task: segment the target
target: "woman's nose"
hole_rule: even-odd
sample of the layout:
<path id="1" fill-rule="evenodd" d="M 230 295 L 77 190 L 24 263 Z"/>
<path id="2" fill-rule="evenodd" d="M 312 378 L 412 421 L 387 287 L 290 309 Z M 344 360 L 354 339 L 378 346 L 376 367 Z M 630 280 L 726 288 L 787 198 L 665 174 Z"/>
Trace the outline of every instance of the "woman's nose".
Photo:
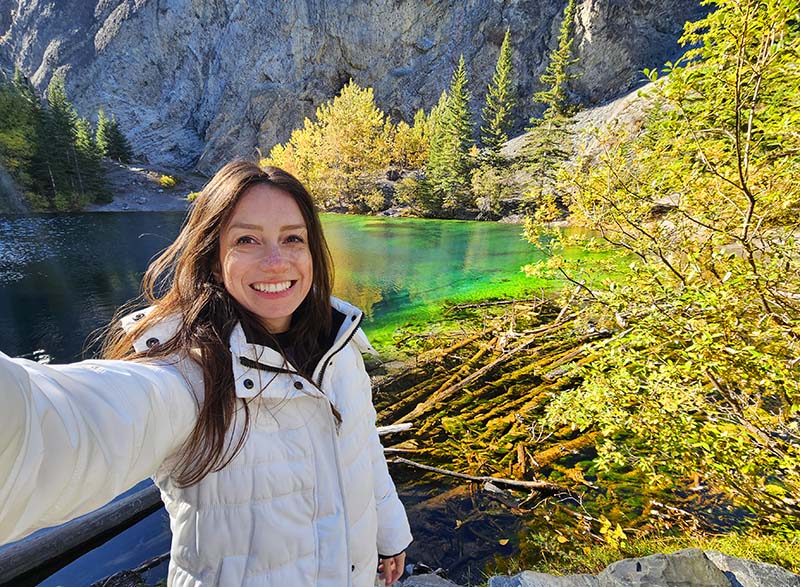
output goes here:
<path id="1" fill-rule="evenodd" d="M 275 244 L 271 245 L 266 245 L 265 249 L 261 258 L 261 262 L 262 266 L 270 268 L 286 266 L 287 261 L 283 252 L 279 246 Z"/>

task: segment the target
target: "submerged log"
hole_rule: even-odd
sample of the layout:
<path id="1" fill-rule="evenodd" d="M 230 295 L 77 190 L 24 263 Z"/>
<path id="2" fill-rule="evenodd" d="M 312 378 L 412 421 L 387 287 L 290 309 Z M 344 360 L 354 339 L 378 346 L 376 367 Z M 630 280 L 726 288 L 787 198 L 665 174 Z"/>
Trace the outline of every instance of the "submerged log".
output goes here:
<path id="1" fill-rule="evenodd" d="M 49 531 L 33 535 L 9 546 L 0 551 L 0 584 L 12 584 L 16 586 L 35 585 L 42 578 L 43 568 L 51 567 L 45 576 L 74 560 L 89 550 L 95 548 L 157 510 L 162 506 L 159 490 L 153 485 Z"/>
<path id="2" fill-rule="evenodd" d="M 487 483 L 491 483 L 495 485 L 504 485 L 516 489 L 522 489 L 530 491 L 545 492 L 557 492 L 566 491 L 564 487 L 545 481 L 524 481 L 486 476 L 475 476 L 448 470 L 423 464 L 401 457 L 395 457 L 387 461 L 390 463 L 395 463 L 408 465 L 423 470 L 439 474 L 467 480 L 472 482 Z"/>

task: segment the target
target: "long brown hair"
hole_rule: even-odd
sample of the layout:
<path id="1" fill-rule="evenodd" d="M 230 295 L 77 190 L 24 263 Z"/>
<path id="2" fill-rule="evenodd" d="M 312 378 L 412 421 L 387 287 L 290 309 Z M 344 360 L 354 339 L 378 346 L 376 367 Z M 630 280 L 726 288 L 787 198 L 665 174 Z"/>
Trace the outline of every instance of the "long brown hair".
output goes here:
<path id="1" fill-rule="evenodd" d="M 321 355 L 320 342 L 331 329 L 332 262 L 317 210 L 309 193 L 299 181 L 287 172 L 273 167 L 261 168 L 253 162 L 238 160 L 227 164 L 218 171 L 195 200 L 189 215 L 176 239 L 148 268 L 143 278 L 141 301 L 155 307 L 127 333 L 118 328 L 111 331 L 103 344 L 103 358 L 145 360 L 179 356 L 189 357 L 201 366 L 204 383 L 204 395 L 194 429 L 179 453 L 173 475 L 180 486 L 194 485 L 211 472 L 220 470 L 232 460 L 243 446 L 249 429 L 250 415 L 247 402 L 242 400 L 244 426 L 236 443 L 226 441 L 227 432 L 237 416 L 238 401 L 235 392 L 229 338 L 237 322 L 243 322 L 249 329 L 264 332 L 257 320 L 234 300 L 213 275 L 219 263 L 219 244 L 220 236 L 241 196 L 253 185 L 264 184 L 280 189 L 292 197 L 298 205 L 306 223 L 313 270 L 311 290 L 292 317 L 292 335 L 308 357 Z M 175 336 L 144 352 L 135 352 L 133 344 L 146 330 L 162 320 L 177 317 L 181 320 Z M 118 314 L 130 311 L 128 306 Z"/>

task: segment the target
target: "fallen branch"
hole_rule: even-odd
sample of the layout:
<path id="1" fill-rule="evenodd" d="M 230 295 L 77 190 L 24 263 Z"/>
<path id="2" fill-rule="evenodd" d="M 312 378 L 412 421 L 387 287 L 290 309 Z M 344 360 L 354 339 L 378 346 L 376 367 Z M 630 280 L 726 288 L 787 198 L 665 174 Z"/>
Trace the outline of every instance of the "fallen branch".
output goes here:
<path id="1" fill-rule="evenodd" d="M 531 335 L 512 349 L 504 352 L 495 360 L 474 371 L 468 376 L 460 381 L 445 388 L 437 390 L 428 400 L 420 403 L 410 412 L 396 421 L 396 423 L 402 423 L 407 420 L 415 418 L 437 403 L 448 398 L 463 388 L 492 370 L 501 364 L 530 347 L 537 339 L 537 335 Z M 551 329 L 550 324 L 547 329 Z"/>
<path id="2" fill-rule="evenodd" d="M 413 427 L 413 423 L 404 423 L 400 424 L 391 425 L 383 426 L 377 426 L 377 432 L 379 436 L 387 435 L 398 432 L 407 431 Z"/>
<path id="3" fill-rule="evenodd" d="M 111 503 L 95 511 L 46 532 L 32 535 L 3 549 L 0 555 L 0 585 L 23 585 L 41 569 L 57 562 L 62 566 L 98 546 L 163 506 L 157 486 L 151 485 L 140 491 Z"/>
<path id="4" fill-rule="evenodd" d="M 491 483 L 495 485 L 505 485 L 509 487 L 534 491 L 545 492 L 569 491 L 567 489 L 556 484 L 544 481 L 524 481 L 486 476 L 474 476 L 462 473 L 455 472 L 440 468 L 422 464 L 402 457 L 395 457 L 387 461 L 391 463 L 405 464 L 411 466 L 427 471 L 480 483 Z"/>
<path id="5" fill-rule="evenodd" d="M 540 296 L 537 298 L 502 300 L 465 304 L 459 304 L 447 307 L 444 311 L 445 314 L 455 310 L 469 309 L 474 308 L 498 306 L 502 305 L 531 303 L 534 304 L 534 310 L 545 303 Z"/>

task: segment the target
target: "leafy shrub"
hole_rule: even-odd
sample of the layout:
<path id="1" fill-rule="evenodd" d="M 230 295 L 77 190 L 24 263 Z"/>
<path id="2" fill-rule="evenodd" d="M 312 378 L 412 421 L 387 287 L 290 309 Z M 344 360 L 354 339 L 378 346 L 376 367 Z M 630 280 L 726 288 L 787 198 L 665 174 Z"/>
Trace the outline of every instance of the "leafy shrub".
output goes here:
<path id="1" fill-rule="evenodd" d="M 174 188 L 177 184 L 177 179 L 170 175 L 161 175 L 160 180 L 159 178 L 159 183 L 163 188 L 168 189 Z"/>

